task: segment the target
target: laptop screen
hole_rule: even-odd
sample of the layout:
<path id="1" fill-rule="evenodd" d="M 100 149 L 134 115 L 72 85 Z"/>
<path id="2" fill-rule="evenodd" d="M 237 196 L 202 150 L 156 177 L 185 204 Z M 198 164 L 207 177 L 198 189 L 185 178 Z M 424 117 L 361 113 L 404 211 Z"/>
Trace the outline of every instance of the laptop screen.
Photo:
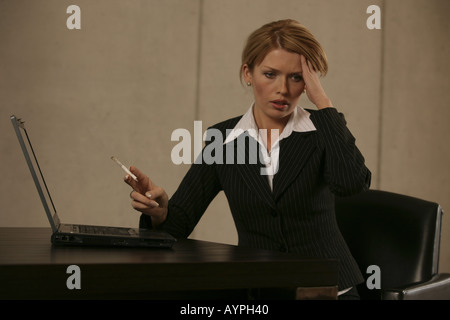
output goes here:
<path id="1" fill-rule="evenodd" d="M 42 172 L 38 163 L 37 158 L 32 147 L 29 137 L 24 125 L 24 121 L 21 120 L 12 115 L 11 120 L 24 155 L 37 189 L 51 226 L 53 232 L 56 232 L 59 226 L 59 219 L 48 189 L 43 176 Z"/>

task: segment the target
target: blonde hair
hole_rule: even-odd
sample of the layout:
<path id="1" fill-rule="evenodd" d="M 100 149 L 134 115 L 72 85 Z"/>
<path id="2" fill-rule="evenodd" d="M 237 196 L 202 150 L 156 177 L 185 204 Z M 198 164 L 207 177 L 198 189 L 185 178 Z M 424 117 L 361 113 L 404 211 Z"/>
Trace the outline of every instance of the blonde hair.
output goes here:
<path id="1" fill-rule="evenodd" d="M 321 77 L 327 74 L 328 68 L 328 64 L 325 52 L 320 44 L 308 29 L 298 22 L 291 19 L 286 19 L 272 22 L 264 25 L 250 34 L 248 38 L 242 53 L 242 62 L 240 72 L 240 77 L 242 82 L 243 71 L 243 67 L 246 63 L 250 71 L 253 71 L 253 68 L 261 63 L 269 52 L 275 49 L 283 49 L 287 51 L 299 54 L 304 55 L 306 59 L 310 61 L 315 71 L 320 72 Z"/>

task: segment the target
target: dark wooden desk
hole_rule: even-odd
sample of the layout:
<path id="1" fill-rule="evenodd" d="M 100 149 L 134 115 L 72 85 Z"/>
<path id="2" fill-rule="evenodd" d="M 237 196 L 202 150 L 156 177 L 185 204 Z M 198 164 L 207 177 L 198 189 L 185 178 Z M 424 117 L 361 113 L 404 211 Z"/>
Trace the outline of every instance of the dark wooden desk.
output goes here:
<path id="1" fill-rule="evenodd" d="M 307 288 L 296 290 L 298 298 L 306 292 L 321 292 L 319 298 L 335 298 L 337 281 L 337 260 L 306 259 L 298 255 L 279 253 L 195 240 L 181 240 L 171 249 L 112 248 L 86 247 L 62 247 L 50 245 L 50 228 L 0 228 L 0 299 L 164 299 L 245 298 L 249 288 Z M 69 265 L 78 265 L 81 271 L 81 289 L 68 290 L 66 283 L 70 275 L 66 272 Z"/>

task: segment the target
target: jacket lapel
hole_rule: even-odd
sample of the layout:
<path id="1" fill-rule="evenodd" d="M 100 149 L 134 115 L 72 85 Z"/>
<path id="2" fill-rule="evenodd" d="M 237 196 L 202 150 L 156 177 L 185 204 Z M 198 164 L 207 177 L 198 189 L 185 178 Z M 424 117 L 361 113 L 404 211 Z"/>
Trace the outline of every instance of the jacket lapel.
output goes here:
<path id="1" fill-rule="evenodd" d="M 309 159 L 316 147 L 314 136 L 315 132 L 293 132 L 290 136 L 280 141 L 279 170 L 274 176 L 273 183 L 273 198 L 275 203 L 283 193 L 296 178 Z"/>
<path id="2" fill-rule="evenodd" d="M 235 162 L 238 171 L 242 177 L 245 184 L 258 195 L 260 199 L 268 204 L 271 208 L 275 209 L 276 207 L 273 197 L 273 195 L 269 185 L 267 176 L 261 174 L 261 169 L 265 167 L 260 163 L 259 144 L 245 132 L 248 137 L 245 144 L 235 142 L 234 148 L 235 152 L 234 156 L 235 160 L 240 158 L 241 162 L 245 162 L 243 164 L 239 164 L 239 162 Z M 257 148 L 250 147 L 250 143 L 257 143 L 256 144 Z M 245 155 L 245 159 L 241 158 Z M 253 159 L 250 156 L 252 153 Z M 252 139 L 252 142 L 248 141 Z"/>
<path id="3" fill-rule="evenodd" d="M 281 140 L 280 143 L 279 168 L 273 179 L 273 192 L 270 188 L 267 175 L 261 175 L 261 171 L 264 167 L 260 162 L 259 151 L 256 159 L 256 163 L 249 158 L 250 148 L 247 140 L 245 144 L 234 142 L 234 152 L 235 165 L 245 184 L 258 195 L 260 199 L 268 204 L 271 208 L 276 209 L 276 202 L 279 198 L 297 177 L 316 148 L 315 140 L 313 136 L 315 132 L 293 132 L 289 137 Z M 245 154 L 245 159 L 240 159 L 243 164 L 240 164 L 236 161 Z"/>

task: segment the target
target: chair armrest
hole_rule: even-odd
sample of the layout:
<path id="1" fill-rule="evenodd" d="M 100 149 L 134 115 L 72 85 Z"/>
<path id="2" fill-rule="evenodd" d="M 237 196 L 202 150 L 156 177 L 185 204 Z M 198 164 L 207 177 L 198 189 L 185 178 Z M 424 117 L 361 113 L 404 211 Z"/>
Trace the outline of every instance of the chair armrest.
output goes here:
<path id="1" fill-rule="evenodd" d="M 383 300 L 450 300 L 450 274 L 444 273 L 434 275 L 429 281 L 405 287 L 389 289 L 383 289 L 381 295 Z"/>

